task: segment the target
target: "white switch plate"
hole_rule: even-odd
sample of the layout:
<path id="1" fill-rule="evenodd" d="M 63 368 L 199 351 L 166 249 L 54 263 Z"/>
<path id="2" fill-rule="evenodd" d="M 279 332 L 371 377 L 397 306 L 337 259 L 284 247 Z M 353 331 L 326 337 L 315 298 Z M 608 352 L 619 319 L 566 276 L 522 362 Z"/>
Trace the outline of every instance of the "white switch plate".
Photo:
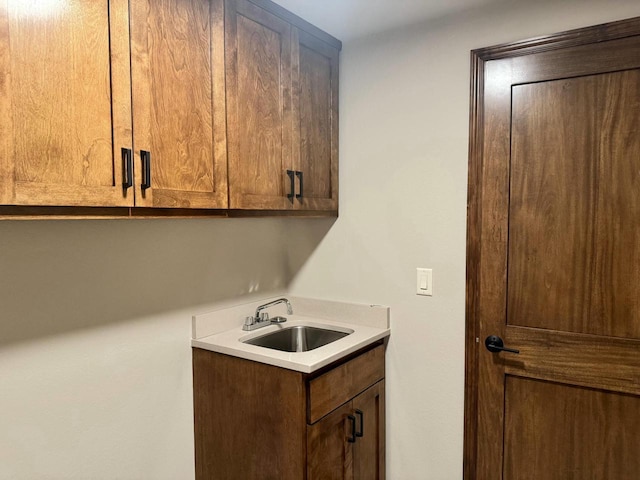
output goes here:
<path id="1" fill-rule="evenodd" d="M 431 296 L 433 295 L 432 274 L 432 269 L 421 268 L 417 268 L 417 272 L 416 295 Z"/>

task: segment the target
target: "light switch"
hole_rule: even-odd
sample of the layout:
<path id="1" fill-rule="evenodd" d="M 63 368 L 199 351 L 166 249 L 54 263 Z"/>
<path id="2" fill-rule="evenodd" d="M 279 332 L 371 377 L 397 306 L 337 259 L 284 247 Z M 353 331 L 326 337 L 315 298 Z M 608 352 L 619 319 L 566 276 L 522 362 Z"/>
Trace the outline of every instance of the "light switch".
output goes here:
<path id="1" fill-rule="evenodd" d="M 416 295 L 433 296 L 432 281 L 432 269 L 417 268 L 417 284 Z"/>

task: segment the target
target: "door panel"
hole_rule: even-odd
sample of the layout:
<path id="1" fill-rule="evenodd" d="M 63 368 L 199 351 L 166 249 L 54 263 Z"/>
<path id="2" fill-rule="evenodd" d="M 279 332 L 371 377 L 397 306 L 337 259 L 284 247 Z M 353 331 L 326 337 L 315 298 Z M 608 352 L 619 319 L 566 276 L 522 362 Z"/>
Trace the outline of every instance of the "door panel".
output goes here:
<path id="1" fill-rule="evenodd" d="M 135 133 L 137 205 L 150 207 L 225 208 L 227 199 L 224 82 L 224 41 L 222 32 L 223 12 L 222 0 L 134 0 L 132 4 L 133 66 L 133 89 Z M 140 151 L 151 152 L 151 188 L 140 189 L 144 177 Z"/>
<path id="2" fill-rule="evenodd" d="M 477 360 L 477 376 L 467 380 L 467 410 L 476 416 L 466 423 L 468 443 L 470 436 L 474 450 L 464 455 L 474 463 L 464 467 L 468 479 L 568 478 L 637 478 L 640 468 L 631 452 L 637 452 L 640 391 L 640 298 L 635 287 L 640 279 L 640 188 L 640 134 L 640 18 L 481 51 L 476 62 L 472 138 L 470 163 L 469 272 L 468 313 L 473 335 L 468 337 L 468 365 Z M 490 353 L 483 345 L 487 336 L 496 334 L 521 353 Z"/>
<path id="3" fill-rule="evenodd" d="M 351 426 L 348 416 L 353 414 L 352 402 L 348 402 L 317 422 L 307 427 L 307 450 L 308 454 L 307 465 L 307 480 L 353 480 L 353 444 L 346 441 L 351 435 Z"/>
<path id="4" fill-rule="evenodd" d="M 122 188 L 123 174 L 121 148 L 131 148 L 131 117 L 128 51 L 128 5 L 124 0 L 89 2 L 71 0 L 46 7 L 29 2 L 4 2 L 0 7 L 0 42 L 2 46 L 0 102 L 2 117 L 2 157 L 0 199 L 1 204 L 85 206 L 129 206 L 133 204 L 133 195 Z"/>
<path id="5" fill-rule="evenodd" d="M 600 335 L 640 338 L 640 300 L 636 286 L 640 281 L 640 223 L 640 170 L 632 159 L 640 157 L 640 107 L 640 70 L 619 72 L 517 86 L 513 87 L 511 182 L 509 240 L 508 324 Z"/>
<path id="6" fill-rule="evenodd" d="M 385 480 L 385 445 L 384 441 L 385 435 L 385 384 L 383 379 L 353 399 L 353 408 L 356 413 L 362 436 L 358 437 L 353 447 L 354 451 L 354 479 L 359 480 Z"/>
<path id="7" fill-rule="evenodd" d="M 636 480 L 640 471 L 640 456 L 637 449 L 640 444 L 640 397 L 516 377 L 506 376 L 506 383 L 504 479 L 513 480 L 538 480 L 599 479 Z"/>
<path id="8" fill-rule="evenodd" d="M 286 171 L 292 168 L 291 147 L 291 25 L 246 0 L 226 1 L 227 15 L 227 75 L 229 119 L 229 175 L 231 208 L 276 209 L 292 208 L 292 202 L 286 196 L 290 189 Z"/>

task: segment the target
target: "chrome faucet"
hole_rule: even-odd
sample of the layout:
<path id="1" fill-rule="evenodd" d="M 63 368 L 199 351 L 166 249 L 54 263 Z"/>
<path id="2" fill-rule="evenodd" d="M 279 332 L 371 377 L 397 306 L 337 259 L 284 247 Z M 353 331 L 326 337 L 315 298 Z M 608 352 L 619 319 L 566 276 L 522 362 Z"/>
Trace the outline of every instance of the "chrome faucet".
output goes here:
<path id="1" fill-rule="evenodd" d="M 291 304 L 287 298 L 281 298 L 262 305 L 258 306 L 253 317 L 247 317 L 243 326 L 243 330 L 250 331 L 273 324 L 283 323 L 287 320 L 285 317 L 279 316 L 270 319 L 268 313 L 261 311 L 263 310 L 281 303 L 285 303 L 287 307 L 287 312 L 289 315 L 293 314 L 293 310 Z"/>

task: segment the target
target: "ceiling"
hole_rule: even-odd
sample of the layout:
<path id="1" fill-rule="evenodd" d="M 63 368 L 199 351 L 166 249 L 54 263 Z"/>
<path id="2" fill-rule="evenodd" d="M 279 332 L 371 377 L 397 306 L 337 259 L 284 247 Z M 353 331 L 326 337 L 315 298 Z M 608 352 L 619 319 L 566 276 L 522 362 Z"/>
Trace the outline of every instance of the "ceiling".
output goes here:
<path id="1" fill-rule="evenodd" d="M 496 0 L 273 0 L 280 5 L 343 41 L 367 35 L 408 25 L 422 22 L 471 8 L 496 2 Z"/>

